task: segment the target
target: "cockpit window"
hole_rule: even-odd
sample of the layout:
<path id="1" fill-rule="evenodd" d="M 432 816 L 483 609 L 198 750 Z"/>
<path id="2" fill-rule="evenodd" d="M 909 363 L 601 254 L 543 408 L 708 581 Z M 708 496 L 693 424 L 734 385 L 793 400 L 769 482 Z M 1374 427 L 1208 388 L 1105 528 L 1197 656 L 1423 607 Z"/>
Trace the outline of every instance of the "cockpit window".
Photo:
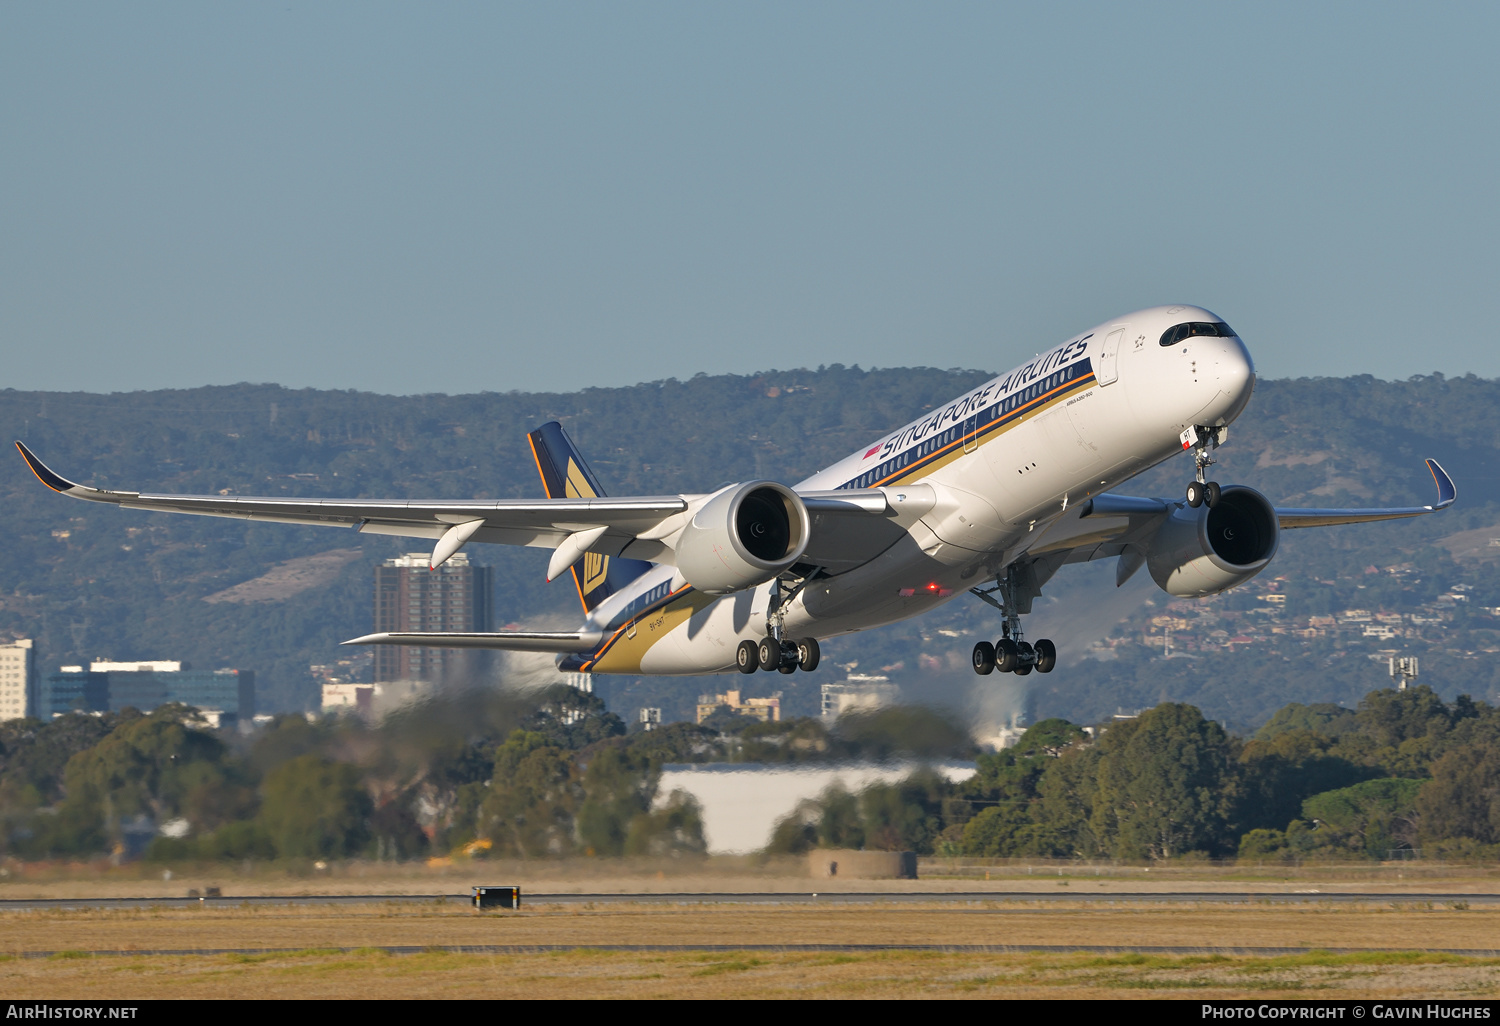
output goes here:
<path id="1" fill-rule="evenodd" d="M 1159 344 L 1163 347 L 1174 345 L 1184 339 L 1195 336 L 1222 337 L 1235 337 L 1236 333 L 1226 323 L 1220 322 L 1188 322 L 1173 326 L 1165 331 L 1161 337 Z"/>

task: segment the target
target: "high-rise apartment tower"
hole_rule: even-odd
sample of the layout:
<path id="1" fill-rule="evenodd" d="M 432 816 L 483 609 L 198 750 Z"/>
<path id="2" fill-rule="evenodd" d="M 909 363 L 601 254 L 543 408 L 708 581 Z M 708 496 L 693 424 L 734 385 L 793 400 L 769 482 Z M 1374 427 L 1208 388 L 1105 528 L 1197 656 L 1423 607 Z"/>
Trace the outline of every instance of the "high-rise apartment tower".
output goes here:
<path id="1" fill-rule="evenodd" d="M 374 628 L 376 632 L 433 631 L 482 632 L 491 630 L 491 568 L 472 565 L 461 551 L 436 570 L 430 569 L 428 553 L 415 553 L 389 560 L 375 569 Z M 374 674 L 376 681 L 422 680 L 433 681 L 463 677 L 474 679 L 485 672 L 488 653 L 483 650 L 374 645 Z"/>

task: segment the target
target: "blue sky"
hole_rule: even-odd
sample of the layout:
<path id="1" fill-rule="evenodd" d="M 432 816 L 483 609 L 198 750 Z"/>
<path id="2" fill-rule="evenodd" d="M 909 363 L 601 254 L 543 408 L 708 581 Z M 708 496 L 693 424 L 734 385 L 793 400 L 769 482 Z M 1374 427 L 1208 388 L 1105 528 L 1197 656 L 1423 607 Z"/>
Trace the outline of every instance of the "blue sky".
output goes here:
<path id="1" fill-rule="evenodd" d="M 1500 373 L 1500 349 L 1485 331 L 1497 280 L 1497 5 L 1342 4 L 836 4 L 763 2 L 748 4 L 11 3 L 0 7 L 0 326 L 7 387 L 105 391 L 251 381 L 400 393 L 547 390 L 831 363 L 1005 368 L 1095 323 L 1145 305 L 1192 301 L 1217 311 L 1242 333 L 1264 376 Z"/>

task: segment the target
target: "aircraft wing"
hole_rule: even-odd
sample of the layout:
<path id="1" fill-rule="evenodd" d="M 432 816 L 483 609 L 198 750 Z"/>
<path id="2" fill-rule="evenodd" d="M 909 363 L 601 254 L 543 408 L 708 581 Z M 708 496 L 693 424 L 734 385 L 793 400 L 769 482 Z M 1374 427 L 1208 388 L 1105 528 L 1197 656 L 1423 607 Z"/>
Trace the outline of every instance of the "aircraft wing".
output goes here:
<path id="1" fill-rule="evenodd" d="M 1276 508 L 1278 519 L 1282 529 L 1324 526 L 1412 517 L 1447 509 L 1456 499 L 1456 488 L 1450 477 L 1435 460 L 1428 458 L 1425 462 L 1438 489 L 1437 502 L 1427 506 L 1359 509 Z"/>
<path id="2" fill-rule="evenodd" d="M 696 496 L 599 497 L 522 500 L 384 500 L 156 494 L 94 488 L 68 480 L 49 468 L 19 440 L 16 448 L 40 481 L 52 490 L 76 498 L 129 508 L 304 525 L 354 528 L 363 533 L 435 540 L 432 565 L 439 566 L 469 541 L 554 549 L 554 564 L 549 579 L 587 551 L 673 564 L 674 555 L 666 540 Z M 828 541 L 832 523 L 852 520 L 879 521 L 887 511 L 887 497 L 882 489 L 810 492 L 802 498 L 819 526 L 813 536 Z M 886 539 L 875 552 L 860 551 L 854 561 L 860 563 L 891 543 Z"/>
<path id="3" fill-rule="evenodd" d="M 1103 493 L 1083 502 L 1049 525 L 1040 541 L 1028 549 L 1024 558 L 1034 562 L 1039 579 L 1045 580 L 1062 565 L 1122 556 L 1118 577 L 1121 583 L 1138 569 L 1144 557 L 1142 546 L 1156 529 L 1161 520 L 1186 503 L 1183 499 L 1145 498 Z M 1359 509 L 1275 508 L 1279 524 L 1284 529 L 1325 526 L 1413 517 L 1441 511 L 1454 503 L 1457 491 L 1451 478 L 1434 459 L 1425 461 L 1438 489 L 1434 505 Z"/>
<path id="4" fill-rule="evenodd" d="M 359 500 L 205 495 L 154 494 L 93 488 L 65 479 L 43 464 L 23 443 L 16 442 L 18 450 L 39 479 L 51 489 L 76 498 L 114 504 L 120 507 L 305 525 L 351 527 L 367 533 L 442 540 L 462 534 L 459 544 L 470 540 L 516 545 L 555 548 L 577 533 L 603 527 L 606 534 L 617 534 L 621 545 L 689 507 L 684 496 L 518 500 Z"/>

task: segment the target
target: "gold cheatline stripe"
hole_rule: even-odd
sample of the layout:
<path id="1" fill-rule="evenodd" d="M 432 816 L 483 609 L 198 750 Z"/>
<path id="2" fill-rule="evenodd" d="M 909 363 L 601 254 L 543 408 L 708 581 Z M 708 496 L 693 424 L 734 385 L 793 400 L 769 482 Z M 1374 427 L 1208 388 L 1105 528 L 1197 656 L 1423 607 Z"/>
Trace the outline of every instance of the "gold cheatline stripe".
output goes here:
<path id="1" fill-rule="evenodd" d="M 1061 396 L 1055 393 L 1069 391 L 1089 383 L 1096 376 L 1091 372 L 1086 376 L 1056 386 L 1048 392 L 994 421 L 976 435 L 976 451 L 980 443 L 979 439 L 1013 428 L 1017 424 L 1041 411 L 1039 404 L 1049 405 Z M 902 469 L 872 483 L 869 488 L 906 480 L 915 476 L 918 472 L 929 473 L 938 469 L 937 462 L 947 465 L 956 454 L 950 451 L 956 446 L 962 446 L 964 437 L 961 433 L 959 439 L 925 457 L 915 465 Z"/>
<path id="2" fill-rule="evenodd" d="M 686 585 L 674 592 L 670 593 L 662 599 L 660 604 L 652 605 L 624 623 L 609 637 L 588 662 L 583 665 L 581 672 L 586 672 L 606 654 L 620 636 L 626 632 L 630 627 L 639 623 L 646 617 L 670 605 L 675 598 L 684 595 L 692 590 L 691 585 Z"/>

